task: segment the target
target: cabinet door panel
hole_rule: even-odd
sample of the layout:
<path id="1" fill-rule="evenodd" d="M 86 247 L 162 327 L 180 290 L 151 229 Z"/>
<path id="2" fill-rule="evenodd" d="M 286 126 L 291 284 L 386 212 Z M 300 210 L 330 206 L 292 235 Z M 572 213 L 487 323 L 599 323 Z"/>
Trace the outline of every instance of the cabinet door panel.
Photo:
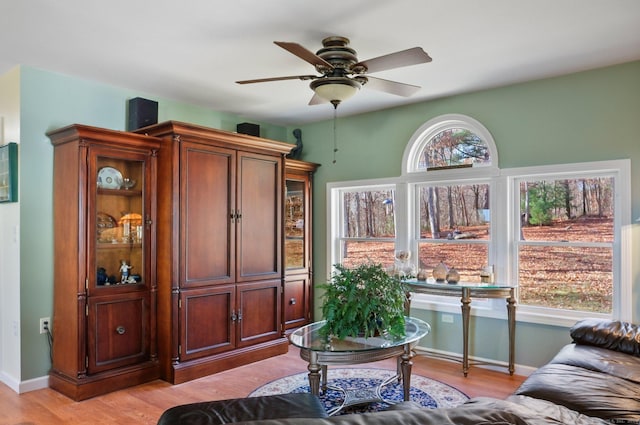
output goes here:
<path id="1" fill-rule="evenodd" d="M 234 182 L 235 151 L 186 143 L 182 151 L 181 187 L 182 185 L 181 214 L 183 218 L 181 225 L 182 258 L 184 263 L 181 267 L 181 286 L 198 286 L 231 282 L 235 279 L 234 272 L 234 257 L 229 254 L 234 252 L 233 224 L 230 216 L 234 207 Z"/>
<path id="2" fill-rule="evenodd" d="M 291 276 L 285 280 L 283 302 L 285 329 L 302 326 L 307 323 L 307 314 L 309 311 L 309 281 L 308 276 L 295 277 Z"/>
<path id="3" fill-rule="evenodd" d="M 264 282 L 241 284 L 237 286 L 238 294 L 238 304 L 242 317 L 239 323 L 239 346 L 245 346 L 273 339 L 281 335 L 280 280 Z"/>
<path id="4" fill-rule="evenodd" d="M 238 208 L 242 215 L 238 223 L 238 281 L 262 280 L 272 278 L 279 277 L 281 273 L 281 259 L 282 243 L 281 238 L 282 202 L 282 160 L 278 157 L 245 153 L 239 153 L 238 188 Z"/>
<path id="5" fill-rule="evenodd" d="M 149 306 L 148 293 L 130 293 L 117 298 L 111 297 L 91 297 L 88 301 L 88 354 L 89 358 L 88 370 L 90 374 L 139 362 L 148 359 L 149 347 Z"/>
<path id="6" fill-rule="evenodd" d="M 181 343 L 182 351 L 180 355 L 181 360 L 187 360 L 201 357 L 235 348 L 235 321 L 231 319 L 237 314 L 234 310 L 235 302 L 235 285 L 224 285 L 211 288 L 182 291 L 181 298 L 182 309 L 181 314 Z"/>

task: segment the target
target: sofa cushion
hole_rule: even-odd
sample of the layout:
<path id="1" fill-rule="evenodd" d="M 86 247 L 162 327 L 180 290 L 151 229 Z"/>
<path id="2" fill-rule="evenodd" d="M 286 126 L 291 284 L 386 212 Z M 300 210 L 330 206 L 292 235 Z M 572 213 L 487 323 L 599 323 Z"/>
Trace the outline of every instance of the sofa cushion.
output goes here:
<path id="1" fill-rule="evenodd" d="M 637 325 L 625 322 L 602 319 L 586 319 L 576 323 L 570 330 L 570 334 L 574 342 L 580 344 L 591 345 L 618 351 L 636 356 L 640 356 L 640 330 Z"/>
<path id="2" fill-rule="evenodd" d="M 635 382 L 615 376 L 577 366 L 557 363 L 550 363 L 536 370 L 518 389 L 515 394 L 549 401 L 589 416 L 598 417 L 612 421 L 640 421 L 640 385 Z"/>
<path id="3" fill-rule="evenodd" d="M 390 410 L 373 413 L 357 414 L 352 414 L 315 419 L 276 419 L 242 423 L 242 425 L 490 425 L 606 425 L 611 425 L 608 421 L 583 415 L 560 406 L 539 400 L 532 400 L 533 405 L 529 407 L 529 401 L 523 397 L 514 401 L 489 398 L 479 398 L 473 399 L 463 405 L 453 408 L 428 409 L 424 408 L 403 408 L 399 410 Z"/>
<path id="4" fill-rule="evenodd" d="M 486 407 L 492 407 L 517 414 L 529 423 L 550 423 L 580 425 L 595 424 L 610 424 L 610 421 L 585 415 L 549 401 L 537 399 L 520 395 L 513 395 L 504 400 L 499 400 L 485 397 L 473 399 L 466 403 L 481 403 Z"/>
<path id="5" fill-rule="evenodd" d="M 604 348 L 586 345 L 568 344 L 559 351 L 549 363 L 570 365 L 607 374 L 631 381 L 640 385 L 640 357 L 633 356 Z"/>
<path id="6" fill-rule="evenodd" d="M 417 409 L 382 411 L 373 413 L 349 414 L 317 419 L 275 419 L 241 423 L 236 425 L 485 425 L 489 424 L 500 425 L 527 425 L 528 423 L 514 414 L 493 409 L 475 408 L 463 412 L 459 407 L 450 409 L 441 408 L 437 409 Z"/>
<path id="7" fill-rule="evenodd" d="M 157 425 L 218 425 L 259 419 L 288 418 L 320 418 L 328 416 L 319 398 L 308 393 L 287 394 L 233 399 L 193 403 L 176 406 L 166 410 L 158 420 Z"/>

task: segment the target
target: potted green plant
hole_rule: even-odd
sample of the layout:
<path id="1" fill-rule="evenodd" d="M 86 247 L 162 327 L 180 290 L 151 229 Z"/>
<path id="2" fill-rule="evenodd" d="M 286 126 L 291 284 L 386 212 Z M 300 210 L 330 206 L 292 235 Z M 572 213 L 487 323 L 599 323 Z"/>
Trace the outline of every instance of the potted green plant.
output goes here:
<path id="1" fill-rule="evenodd" d="M 407 287 L 396 277 L 389 275 L 381 264 L 365 263 L 351 269 L 340 264 L 334 266 L 336 270 L 332 275 L 331 281 L 318 287 L 324 289 L 322 311 L 327 324 L 322 328 L 325 335 L 342 339 L 348 336 L 361 336 L 370 337 L 380 334 L 387 334 L 393 337 L 401 337 L 405 335 L 405 306 L 407 299 Z"/>

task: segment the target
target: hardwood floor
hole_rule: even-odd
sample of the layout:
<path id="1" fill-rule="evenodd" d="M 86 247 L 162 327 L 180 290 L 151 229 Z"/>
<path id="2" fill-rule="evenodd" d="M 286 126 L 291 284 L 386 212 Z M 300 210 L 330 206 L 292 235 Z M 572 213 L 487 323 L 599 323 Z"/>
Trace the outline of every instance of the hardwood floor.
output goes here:
<path id="1" fill-rule="evenodd" d="M 155 424 L 164 410 L 175 405 L 202 401 L 244 397 L 256 388 L 279 377 L 306 371 L 307 363 L 300 358 L 297 348 L 290 347 L 290 353 L 178 385 L 172 385 L 160 380 L 80 402 L 76 402 L 50 389 L 38 390 L 19 395 L 0 383 L 0 425 L 63 424 Z M 457 388 L 471 397 L 484 396 L 503 398 L 512 393 L 526 377 L 511 376 L 505 371 L 496 371 L 478 367 L 472 367 L 467 378 L 463 376 L 459 363 L 419 355 L 414 358 L 413 373 L 439 380 Z M 396 361 L 391 359 L 366 365 L 369 367 L 383 367 L 393 369 Z"/>

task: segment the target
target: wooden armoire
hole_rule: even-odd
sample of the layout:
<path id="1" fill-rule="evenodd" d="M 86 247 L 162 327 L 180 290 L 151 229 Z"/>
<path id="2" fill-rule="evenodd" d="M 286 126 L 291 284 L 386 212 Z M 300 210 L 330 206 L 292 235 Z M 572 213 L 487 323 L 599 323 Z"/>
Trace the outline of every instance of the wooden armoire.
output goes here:
<path id="1" fill-rule="evenodd" d="M 157 198 L 158 202 L 157 250 L 158 301 L 157 308 L 158 348 L 162 378 L 172 383 L 179 383 L 258 360 L 287 352 L 288 341 L 284 334 L 282 302 L 284 281 L 283 232 L 284 157 L 293 147 L 289 144 L 180 122 L 170 121 L 143 128 L 136 132 L 160 138 L 161 144 L 158 160 Z"/>

